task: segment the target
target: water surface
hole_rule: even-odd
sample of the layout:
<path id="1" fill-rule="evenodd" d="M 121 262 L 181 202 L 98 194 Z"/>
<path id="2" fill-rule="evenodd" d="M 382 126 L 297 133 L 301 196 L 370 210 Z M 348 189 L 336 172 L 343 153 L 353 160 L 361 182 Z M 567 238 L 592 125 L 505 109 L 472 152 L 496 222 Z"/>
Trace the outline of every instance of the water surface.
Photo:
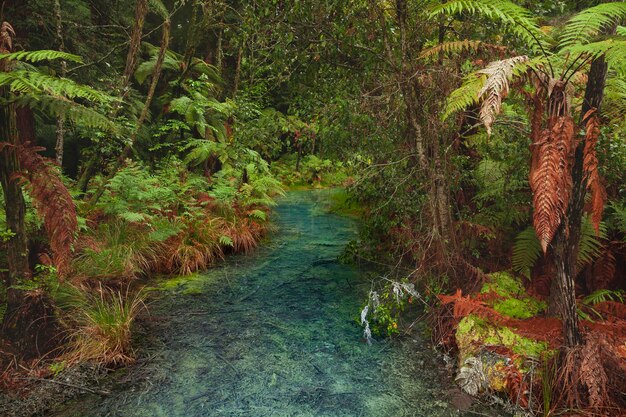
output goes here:
<path id="1" fill-rule="evenodd" d="M 356 320 L 370 284 L 363 270 L 336 261 L 348 241 L 355 238 L 356 226 L 351 219 L 327 213 L 322 207 L 330 191 L 291 192 L 280 203 L 273 218 L 278 227 L 268 243 L 253 255 L 233 257 L 221 266 L 175 286 L 150 306 L 151 317 L 144 326 L 140 363 L 117 377 L 117 389 L 108 397 L 85 397 L 57 414 L 63 416 L 327 416 L 448 416 L 459 415 L 448 402 L 450 394 L 437 370 L 439 365 L 424 341 L 417 336 L 399 341 L 379 341 L 370 346 L 363 342 L 361 329 Z"/>

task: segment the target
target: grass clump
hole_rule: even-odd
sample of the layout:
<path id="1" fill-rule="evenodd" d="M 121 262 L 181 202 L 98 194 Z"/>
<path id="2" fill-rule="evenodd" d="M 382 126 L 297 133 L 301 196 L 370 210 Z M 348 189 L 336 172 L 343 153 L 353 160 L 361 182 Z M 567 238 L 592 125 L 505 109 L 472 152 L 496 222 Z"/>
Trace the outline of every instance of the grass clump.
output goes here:
<path id="1" fill-rule="evenodd" d="M 69 364 L 79 363 L 87 361 L 99 363 L 105 365 L 123 365 L 134 361 L 134 356 L 131 344 L 131 327 L 138 313 L 145 307 L 143 292 L 116 291 L 102 287 L 90 290 L 67 284 L 62 284 L 54 293 L 55 300 L 58 308 L 60 321 L 67 328 L 64 359 Z"/>

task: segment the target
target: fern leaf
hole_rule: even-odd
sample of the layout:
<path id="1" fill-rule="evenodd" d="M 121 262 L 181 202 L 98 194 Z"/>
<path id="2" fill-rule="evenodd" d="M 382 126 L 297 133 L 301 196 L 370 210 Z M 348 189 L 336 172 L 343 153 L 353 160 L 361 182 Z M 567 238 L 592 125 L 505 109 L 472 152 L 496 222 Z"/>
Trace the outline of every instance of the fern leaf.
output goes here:
<path id="1" fill-rule="evenodd" d="M 603 55 L 609 68 L 619 71 L 623 71 L 626 70 L 626 62 L 623 60 L 626 55 L 626 41 L 622 38 L 613 37 L 601 41 L 584 44 L 579 44 L 563 48 L 560 52 L 560 54 L 569 54 L 574 56 L 583 55 L 591 58 L 595 58 Z"/>
<path id="2" fill-rule="evenodd" d="M 220 245 L 230 247 L 234 247 L 234 243 L 232 238 L 228 236 L 224 235 L 222 235 L 221 237 L 220 235 L 219 241 Z"/>
<path id="3" fill-rule="evenodd" d="M 533 144 L 533 153 L 536 153 L 536 166 L 532 168 L 530 175 L 530 184 L 533 195 L 533 223 L 543 251 L 545 253 L 568 207 L 572 184 L 570 172 L 574 138 L 574 124 L 571 117 L 559 117 L 552 127 L 543 131 L 540 136 L 540 143 Z"/>
<path id="4" fill-rule="evenodd" d="M 38 153 L 45 148 L 31 146 L 28 142 L 14 148 L 22 171 L 15 173 L 19 180 L 25 184 L 32 199 L 37 212 L 44 219 L 44 227 L 48 236 L 56 267 L 61 277 L 65 274 L 70 261 L 78 227 L 75 205 L 69 192 L 63 183 L 58 169 L 52 162 Z"/>
<path id="5" fill-rule="evenodd" d="M 513 70 L 517 64 L 528 61 L 528 56 L 518 56 L 490 63 L 487 67 L 478 72 L 487 76 L 483 86 L 478 95 L 483 99 L 480 111 L 479 116 L 486 128 L 488 134 L 491 134 L 491 128 L 495 120 L 496 115 L 500 112 L 503 98 L 507 96 L 509 91 L 509 80 L 513 74 Z"/>
<path id="6" fill-rule="evenodd" d="M 597 233 L 593 223 L 589 216 L 585 216 L 581 225 L 581 236 L 578 249 L 577 260 L 577 266 L 579 269 L 586 265 L 591 263 L 601 255 L 603 247 L 602 240 L 606 238 L 606 227 L 602 224 L 599 225 Z"/>
<path id="7" fill-rule="evenodd" d="M 445 120 L 452 114 L 470 107 L 478 103 L 481 100 L 479 94 L 484 86 L 487 76 L 481 73 L 474 73 L 465 77 L 463 84 L 457 89 L 451 92 L 447 99 L 446 106 L 441 119 Z"/>
<path id="8" fill-rule="evenodd" d="M 465 14 L 482 16 L 490 20 L 503 24 L 505 30 L 524 42 L 531 50 L 538 51 L 546 49 L 549 43 L 546 35 L 537 24 L 528 10 L 509 1 L 505 0 L 453 0 L 444 3 L 433 8 L 430 14 L 431 18 L 443 15 L 451 16 Z"/>
<path id="9" fill-rule="evenodd" d="M 613 25 L 626 17 L 626 2 L 618 2 L 614 3 L 603 3 L 593 7 L 588 8 L 580 12 L 567 22 L 560 36 L 559 45 L 562 48 L 578 44 L 583 44 L 590 43 L 594 37 L 598 35 L 605 29 Z"/>
<path id="10" fill-rule="evenodd" d="M 0 60 L 19 61 L 35 63 L 45 61 L 61 60 L 78 63 L 82 63 L 82 57 L 69 53 L 51 50 L 39 50 L 35 51 L 23 51 L 11 53 L 0 54 Z"/>
<path id="11" fill-rule="evenodd" d="M 515 240 L 512 257 L 512 266 L 513 270 L 522 274 L 530 279 L 530 273 L 532 268 L 541 255 L 542 250 L 541 245 L 533 227 L 529 225 L 526 229 L 519 233 Z"/>
<path id="12" fill-rule="evenodd" d="M 444 42 L 433 47 L 427 49 L 422 52 L 419 57 L 421 59 L 425 59 L 435 57 L 441 52 L 449 54 L 457 54 L 466 51 L 478 51 L 482 49 L 501 51 L 507 50 L 504 46 L 495 45 L 476 40 L 467 40 Z"/>

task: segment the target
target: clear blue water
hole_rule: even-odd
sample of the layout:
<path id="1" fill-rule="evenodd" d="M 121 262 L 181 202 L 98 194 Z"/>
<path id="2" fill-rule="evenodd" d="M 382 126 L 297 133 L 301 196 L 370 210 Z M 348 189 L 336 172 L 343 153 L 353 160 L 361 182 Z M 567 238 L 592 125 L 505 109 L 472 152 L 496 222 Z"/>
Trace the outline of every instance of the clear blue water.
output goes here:
<path id="1" fill-rule="evenodd" d="M 233 257 L 221 266 L 200 275 L 172 284 L 150 308 L 151 317 L 143 327 L 139 363 L 114 378 L 116 384 L 112 394 L 105 397 L 87 396 L 58 411 L 59 416 L 437 416 L 459 415 L 449 403 L 450 391 L 438 373 L 439 365 L 425 341 L 416 336 L 396 341 L 378 341 L 370 346 L 362 341 L 362 330 L 356 320 L 370 284 L 363 270 L 337 262 L 337 257 L 357 232 L 353 220 L 327 213 L 323 207 L 330 191 L 292 192 L 280 202 L 273 219 L 278 226 L 269 242 L 252 255 Z"/>

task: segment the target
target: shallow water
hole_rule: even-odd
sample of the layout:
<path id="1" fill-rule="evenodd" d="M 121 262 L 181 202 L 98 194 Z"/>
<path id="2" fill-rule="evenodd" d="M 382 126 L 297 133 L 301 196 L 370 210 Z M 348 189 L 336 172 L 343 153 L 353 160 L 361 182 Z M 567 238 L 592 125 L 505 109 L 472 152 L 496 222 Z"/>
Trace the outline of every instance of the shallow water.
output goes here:
<path id="1" fill-rule="evenodd" d="M 364 271 L 335 261 L 344 246 L 355 237 L 356 227 L 352 220 L 326 213 L 322 206 L 329 191 L 291 192 L 280 203 L 273 218 L 278 226 L 269 243 L 252 255 L 233 257 L 222 266 L 180 283 L 151 305 L 151 316 L 143 330 L 143 362 L 116 377 L 117 386 L 108 397 L 85 397 L 57 412 L 58 416 L 431 416 L 460 415 L 448 401 L 451 395 L 437 370 L 439 365 L 425 342 L 417 337 L 396 341 L 378 341 L 370 346 L 362 342 L 362 330 L 355 320 L 369 286 Z"/>

